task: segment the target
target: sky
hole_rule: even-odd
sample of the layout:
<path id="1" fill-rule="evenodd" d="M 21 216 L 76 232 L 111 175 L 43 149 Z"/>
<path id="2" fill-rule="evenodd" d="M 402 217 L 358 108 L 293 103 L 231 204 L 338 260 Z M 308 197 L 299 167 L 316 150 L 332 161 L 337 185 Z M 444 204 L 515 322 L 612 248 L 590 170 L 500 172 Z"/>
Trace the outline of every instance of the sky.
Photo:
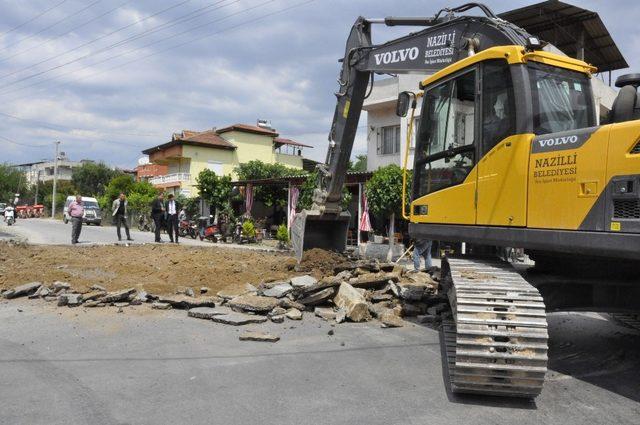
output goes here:
<path id="1" fill-rule="evenodd" d="M 255 124 L 257 119 L 268 119 L 281 135 L 315 147 L 305 151 L 305 156 L 323 162 L 336 98 L 338 65 L 350 27 L 359 15 L 369 17 L 433 15 L 438 9 L 465 3 L 437 0 L 143 0 L 0 0 L 0 162 L 23 163 L 54 158 L 54 141 L 61 141 L 60 150 L 73 160 L 89 159 L 124 168 L 134 168 L 144 149 L 169 141 L 172 133 L 187 129 L 199 131 L 239 123 Z M 598 12 L 633 70 L 640 73 L 640 2 L 633 0 L 568 0 L 573 4 Z M 374 27 L 374 42 L 381 42 L 404 33 L 409 29 Z M 484 1 L 497 13 L 533 3 L 519 0 L 503 1 Z M 362 115 L 353 155 L 366 152 L 366 114 Z"/>

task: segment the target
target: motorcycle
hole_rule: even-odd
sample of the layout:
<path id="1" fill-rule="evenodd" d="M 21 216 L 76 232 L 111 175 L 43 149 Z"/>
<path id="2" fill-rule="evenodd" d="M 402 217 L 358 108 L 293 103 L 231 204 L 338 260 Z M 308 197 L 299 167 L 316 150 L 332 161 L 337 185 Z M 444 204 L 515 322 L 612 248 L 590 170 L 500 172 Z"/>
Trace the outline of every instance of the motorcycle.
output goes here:
<path id="1" fill-rule="evenodd" d="M 199 229 L 199 237 L 201 241 L 205 239 L 215 243 L 219 241 L 217 236 L 219 233 L 219 229 L 217 225 L 208 223 L 208 220 L 201 218 Z"/>
<path id="2" fill-rule="evenodd" d="M 188 220 L 181 220 L 179 223 L 178 232 L 179 236 L 185 238 L 187 235 L 194 239 L 198 236 L 198 228 L 197 224 Z"/>
<path id="3" fill-rule="evenodd" d="M 148 216 L 144 214 L 140 214 L 138 220 L 138 230 L 143 231 L 152 231 L 152 233 L 155 229 L 154 222 L 150 220 Z"/>
<path id="4" fill-rule="evenodd" d="M 5 209 L 4 213 L 5 221 L 6 221 L 8 226 L 9 226 L 13 225 L 15 221 L 15 217 L 14 208 L 8 205 Z"/>

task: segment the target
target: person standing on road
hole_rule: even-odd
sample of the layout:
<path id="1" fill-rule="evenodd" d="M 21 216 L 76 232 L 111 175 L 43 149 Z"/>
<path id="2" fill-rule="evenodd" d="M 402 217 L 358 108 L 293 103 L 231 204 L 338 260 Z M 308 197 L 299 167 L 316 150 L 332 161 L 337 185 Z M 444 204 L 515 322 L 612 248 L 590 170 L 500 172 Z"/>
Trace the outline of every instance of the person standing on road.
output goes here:
<path id="1" fill-rule="evenodd" d="M 418 271 L 420 270 L 420 265 L 421 257 L 424 257 L 425 261 L 425 269 L 429 270 L 432 266 L 431 250 L 432 246 L 432 240 L 421 239 L 423 240 L 416 240 L 414 243 L 413 261 L 415 270 Z"/>
<path id="2" fill-rule="evenodd" d="M 113 202 L 112 207 L 112 216 L 115 223 L 116 224 L 118 240 L 121 241 L 121 226 L 124 226 L 126 235 L 128 241 L 134 241 L 130 236 L 130 231 L 127 223 L 128 203 L 126 196 L 122 191 L 118 198 Z"/>
<path id="3" fill-rule="evenodd" d="M 179 243 L 178 240 L 178 230 L 179 226 L 178 213 L 181 209 L 181 205 L 174 198 L 173 194 L 168 194 L 168 200 L 165 206 L 167 217 L 166 224 L 167 222 L 167 231 L 169 235 L 171 242 Z"/>
<path id="4" fill-rule="evenodd" d="M 68 212 L 71 218 L 72 227 L 71 242 L 74 245 L 78 243 L 78 239 L 80 235 L 81 231 L 84 212 L 84 207 L 81 195 L 76 195 L 75 201 L 71 202 L 68 207 Z"/>
<path id="5" fill-rule="evenodd" d="M 164 194 L 160 193 L 152 203 L 151 206 L 151 213 L 155 226 L 155 242 L 162 243 L 160 236 L 160 234 L 163 223 L 165 213 L 164 198 Z"/>

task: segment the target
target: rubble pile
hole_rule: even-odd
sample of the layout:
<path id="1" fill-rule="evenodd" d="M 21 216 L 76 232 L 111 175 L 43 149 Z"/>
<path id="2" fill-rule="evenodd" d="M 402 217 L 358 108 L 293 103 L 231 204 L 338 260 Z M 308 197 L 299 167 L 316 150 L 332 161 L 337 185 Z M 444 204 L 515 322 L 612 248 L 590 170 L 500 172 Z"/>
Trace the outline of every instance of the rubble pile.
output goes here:
<path id="1" fill-rule="evenodd" d="M 324 265 L 322 277 L 303 274 L 284 280 L 270 280 L 255 285 L 245 284 L 237 288 L 219 291 L 215 296 L 210 296 L 208 288 L 199 288 L 197 297 L 193 288 L 180 288 L 175 295 L 155 295 L 133 288 L 110 292 L 97 284 L 83 292 L 75 291 L 69 283 L 58 281 L 48 284 L 40 282 L 29 282 L 1 292 L 1 296 L 7 299 L 22 297 L 37 298 L 52 302 L 61 307 L 93 307 L 116 306 L 119 312 L 131 305 L 149 304 L 151 308 L 160 310 L 175 309 L 189 310 L 187 316 L 235 326 L 268 322 L 302 321 L 306 315 L 313 315 L 332 323 L 378 321 L 382 327 L 402 327 L 410 316 L 423 323 L 437 323 L 440 315 L 448 310 L 446 295 L 439 291 L 439 270 L 433 269 L 428 272 L 408 271 L 405 267 L 390 263 L 381 263 L 376 260 L 349 260 L 344 257 L 332 258 L 333 266 Z M 251 331 L 241 335 L 240 340 L 276 342 L 279 336 Z"/>
<path id="2" fill-rule="evenodd" d="M 213 309 L 190 312 L 190 316 L 228 324 L 239 325 L 269 320 L 275 323 L 282 323 L 286 320 L 303 320 L 306 314 L 312 314 L 331 323 L 378 321 L 382 327 L 403 327 L 407 317 L 412 317 L 423 323 L 437 323 L 440 315 L 449 309 L 446 296 L 439 292 L 439 270 L 435 268 L 426 272 L 408 271 L 405 267 L 390 263 L 362 260 L 345 261 L 345 257 L 340 257 L 340 261 L 334 261 L 331 268 L 324 267 L 325 275 L 319 278 L 306 274 L 283 280 L 266 281 L 255 286 L 247 285 L 243 290 L 232 293 L 220 290 L 217 295 L 221 302 Z M 315 261 L 313 269 L 318 270 L 318 265 Z"/>

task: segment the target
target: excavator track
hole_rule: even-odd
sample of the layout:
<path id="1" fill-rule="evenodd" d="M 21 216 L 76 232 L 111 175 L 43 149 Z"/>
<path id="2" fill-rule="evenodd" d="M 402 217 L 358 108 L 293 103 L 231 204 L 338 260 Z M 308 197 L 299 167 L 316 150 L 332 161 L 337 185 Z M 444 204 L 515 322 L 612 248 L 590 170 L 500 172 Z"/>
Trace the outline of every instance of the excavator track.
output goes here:
<path id="1" fill-rule="evenodd" d="M 443 328 L 452 392 L 533 398 L 541 393 L 547 368 L 548 333 L 544 301 L 538 291 L 525 280 L 509 264 L 487 260 L 458 259 L 446 258 L 443 262 L 444 283 L 448 293 L 454 320 L 443 320 Z"/>

